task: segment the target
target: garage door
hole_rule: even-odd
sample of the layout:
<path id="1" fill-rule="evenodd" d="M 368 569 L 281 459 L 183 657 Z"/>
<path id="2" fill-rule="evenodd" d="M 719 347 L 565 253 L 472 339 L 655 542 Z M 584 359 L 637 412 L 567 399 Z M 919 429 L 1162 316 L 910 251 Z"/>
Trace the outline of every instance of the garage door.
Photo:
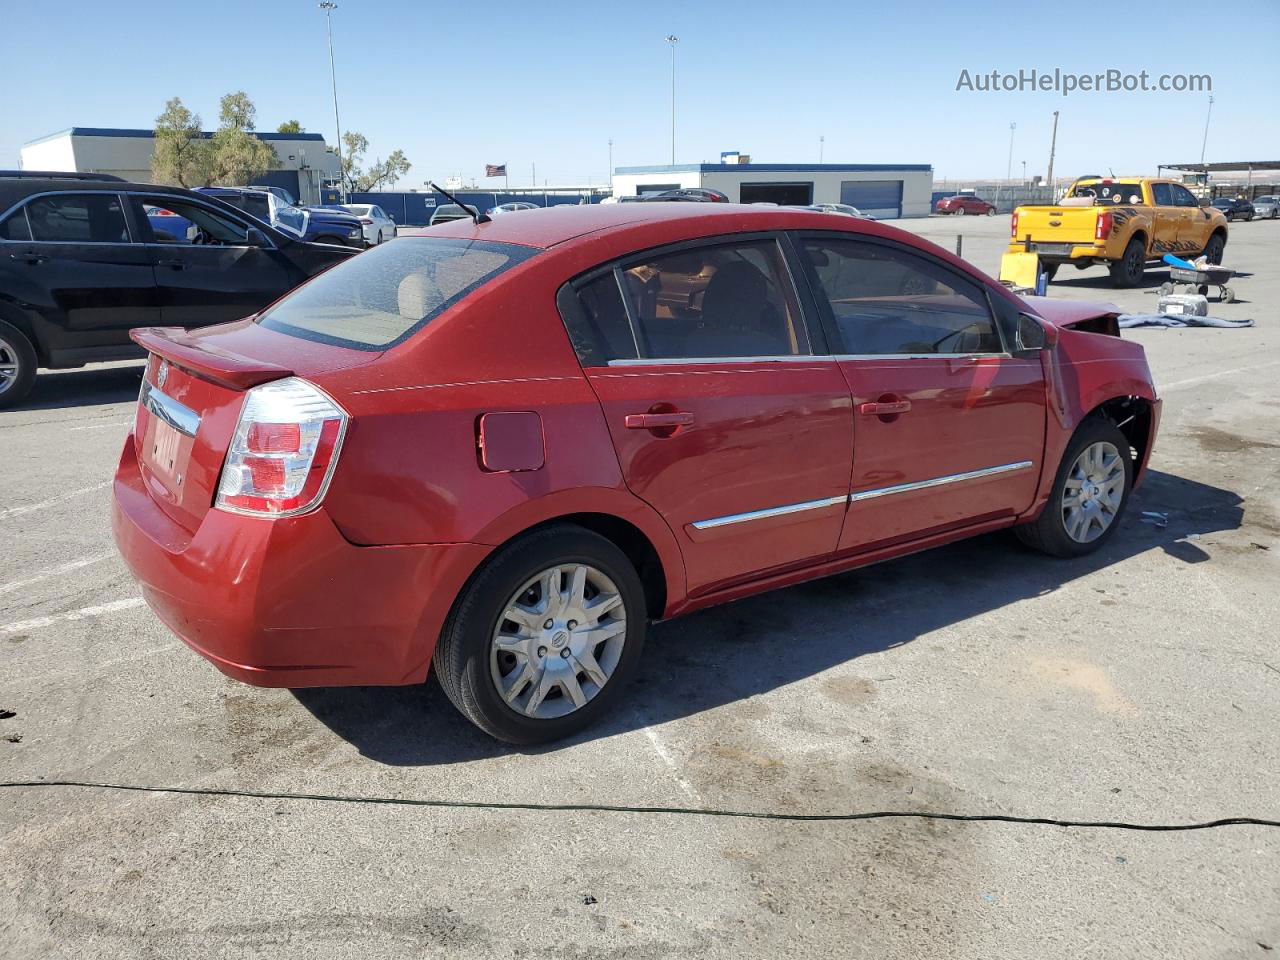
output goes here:
<path id="1" fill-rule="evenodd" d="M 902 202 L 903 180 L 883 180 L 881 181 L 842 181 L 841 186 L 841 202 L 855 206 L 865 215 L 878 219 L 888 219 L 901 217 L 902 211 Z"/>

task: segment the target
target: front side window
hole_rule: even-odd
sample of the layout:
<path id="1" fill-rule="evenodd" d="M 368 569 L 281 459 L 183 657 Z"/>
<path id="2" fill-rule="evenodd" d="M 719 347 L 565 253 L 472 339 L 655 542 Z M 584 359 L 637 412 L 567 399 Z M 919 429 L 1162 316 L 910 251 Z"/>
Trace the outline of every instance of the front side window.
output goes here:
<path id="1" fill-rule="evenodd" d="M 625 265 L 618 274 L 641 359 L 749 358 L 805 355 L 810 352 L 809 342 L 781 252 L 773 239 L 693 248 L 651 257 Z"/>
<path id="2" fill-rule="evenodd" d="M 34 199 L 26 207 L 31 238 L 37 241 L 83 243 L 128 243 L 130 239 L 123 211 L 117 195 L 108 193 L 45 196 Z"/>
<path id="3" fill-rule="evenodd" d="M 344 261 L 285 297 L 260 317 L 260 322 L 267 328 L 305 339 L 363 350 L 383 350 L 403 341 L 456 302 L 538 251 L 533 248 L 503 243 L 423 237 L 378 246 L 360 256 Z"/>
<path id="4" fill-rule="evenodd" d="M 1179 206 L 1196 207 L 1200 205 L 1194 195 L 1184 187 L 1176 184 L 1172 186 L 1172 191 L 1175 204 Z"/>
<path id="5" fill-rule="evenodd" d="M 807 238 L 802 241 L 802 251 L 827 302 L 845 355 L 913 355 L 999 353 L 1003 348 L 982 287 L 947 268 L 904 250 L 856 240 Z"/>
<path id="6" fill-rule="evenodd" d="M 142 214 L 151 230 L 152 242 L 163 244 L 184 244 L 222 246 L 245 245 L 247 230 L 245 225 L 207 207 L 175 196 L 139 197 Z"/>

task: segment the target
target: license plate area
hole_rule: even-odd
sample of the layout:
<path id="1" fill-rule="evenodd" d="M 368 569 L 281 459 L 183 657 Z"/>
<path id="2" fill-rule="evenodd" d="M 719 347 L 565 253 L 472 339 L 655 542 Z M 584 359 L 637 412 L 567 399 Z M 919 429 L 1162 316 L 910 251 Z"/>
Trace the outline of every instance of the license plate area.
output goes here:
<path id="1" fill-rule="evenodd" d="M 180 502 L 182 489 L 200 420 L 199 415 L 166 395 L 150 383 L 144 381 L 139 404 L 146 417 L 141 446 L 142 461 L 151 477 L 153 491 L 164 494 L 173 502 Z"/>

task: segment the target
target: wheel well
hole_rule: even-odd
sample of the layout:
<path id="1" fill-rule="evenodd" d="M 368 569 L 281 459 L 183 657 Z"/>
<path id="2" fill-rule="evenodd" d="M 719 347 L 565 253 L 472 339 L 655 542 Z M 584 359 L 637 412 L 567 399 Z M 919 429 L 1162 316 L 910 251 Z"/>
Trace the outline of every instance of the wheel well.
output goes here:
<path id="1" fill-rule="evenodd" d="M 1103 419 L 1112 423 L 1124 434 L 1130 445 L 1135 466 L 1141 463 L 1151 439 L 1151 412 L 1152 406 L 1149 400 L 1135 396 L 1123 396 L 1109 399 L 1091 410 L 1088 416 Z"/>
<path id="2" fill-rule="evenodd" d="M 650 540 L 640 529 L 629 522 L 608 514 L 592 513 L 580 513 L 556 517 L 545 521 L 511 538 L 508 543 L 549 526 L 560 524 L 573 524 L 583 527 L 608 539 L 624 552 L 635 568 L 643 584 L 648 614 L 651 619 L 660 619 L 666 606 L 667 593 L 665 572 L 658 554 Z"/>
<path id="3" fill-rule="evenodd" d="M 1148 238 L 1144 231 L 1140 230 L 1136 230 L 1132 235 L 1128 243 L 1131 244 L 1135 239 L 1140 241 L 1145 252 L 1148 246 Z"/>
<path id="4" fill-rule="evenodd" d="M 35 334 L 33 326 L 29 319 L 16 307 L 10 307 L 6 304 L 0 304 L 0 321 L 4 321 L 14 328 L 28 340 L 37 356 L 37 361 L 40 366 L 45 366 L 49 361 L 48 353 L 40 339 Z"/>

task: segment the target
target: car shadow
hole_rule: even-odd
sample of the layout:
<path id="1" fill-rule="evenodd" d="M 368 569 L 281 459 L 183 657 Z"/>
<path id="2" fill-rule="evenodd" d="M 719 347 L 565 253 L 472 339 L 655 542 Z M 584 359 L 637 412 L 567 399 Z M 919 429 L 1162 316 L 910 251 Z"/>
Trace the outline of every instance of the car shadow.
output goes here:
<path id="1" fill-rule="evenodd" d="M 100 405 L 121 402 L 137 401 L 145 362 L 140 360 L 134 363 L 60 371 L 40 372 L 28 397 L 14 409 L 19 410 L 36 410 Z"/>
<path id="2" fill-rule="evenodd" d="M 1133 498 L 1120 528 L 1103 549 L 1083 558 L 1063 560 L 1032 554 L 1004 531 L 718 607 L 652 627 L 638 676 L 624 702 L 598 725 L 568 740 L 535 749 L 516 748 L 494 741 L 461 717 L 432 679 L 423 687 L 318 688 L 292 691 L 297 700 L 320 721 L 373 761 L 396 766 L 442 765 L 515 753 L 541 753 L 681 718 L 748 699 L 874 652 L 886 651 L 1018 601 L 1047 594 L 1071 582 L 1157 547 L 1185 564 L 1203 562 L 1210 558 L 1194 541 L 1201 535 L 1240 528 L 1243 517 L 1242 500 L 1236 493 L 1152 470 Z M 892 671 L 891 663 L 882 662 L 877 670 Z"/>

